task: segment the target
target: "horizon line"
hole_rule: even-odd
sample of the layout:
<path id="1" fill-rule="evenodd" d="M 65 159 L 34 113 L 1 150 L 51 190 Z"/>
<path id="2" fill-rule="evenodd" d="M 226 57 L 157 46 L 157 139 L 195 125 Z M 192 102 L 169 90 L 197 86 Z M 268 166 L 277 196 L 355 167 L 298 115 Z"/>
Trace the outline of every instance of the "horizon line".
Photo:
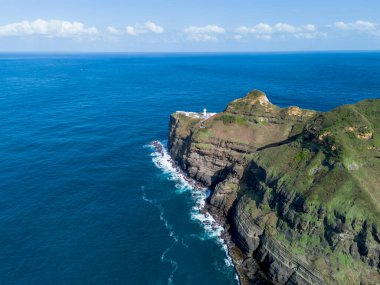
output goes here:
<path id="1" fill-rule="evenodd" d="M 266 51 L 262 50 L 256 51 L 57 51 L 0 51 L 0 54 L 253 54 L 276 53 L 347 53 L 354 52 L 361 53 L 380 52 L 380 49 L 363 49 L 341 50 L 337 49 L 337 50 L 332 49 L 330 50 L 288 50 L 278 51 L 274 50 Z"/>

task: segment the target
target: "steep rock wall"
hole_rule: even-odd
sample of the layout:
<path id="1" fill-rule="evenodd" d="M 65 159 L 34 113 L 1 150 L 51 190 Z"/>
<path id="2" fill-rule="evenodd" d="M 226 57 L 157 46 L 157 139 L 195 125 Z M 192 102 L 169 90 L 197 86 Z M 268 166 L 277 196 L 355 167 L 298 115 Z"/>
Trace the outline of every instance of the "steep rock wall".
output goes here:
<path id="1" fill-rule="evenodd" d="M 170 119 L 168 146 L 172 157 L 189 176 L 214 190 L 209 202 L 211 212 L 224 219 L 230 227 L 230 233 L 234 242 L 245 253 L 245 259 L 239 266 L 245 270 L 247 283 L 258 284 L 253 273 L 259 267 L 264 273 L 266 279 L 274 284 L 377 284 L 380 280 L 380 237 L 377 224 L 365 218 L 353 218 L 342 213 L 336 209 L 326 208 L 321 204 L 310 203 L 305 194 L 292 189 L 292 185 L 301 189 L 326 189 L 319 181 L 329 181 L 332 175 L 341 175 L 343 179 L 350 177 L 344 165 L 335 158 L 339 145 L 337 140 L 330 139 L 331 131 L 326 132 L 321 126 L 313 127 L 312 112 L 293 107 L 286 109 L 280 109 L 272 105 L 260 94 L 261 99 L 257 101 L 255 95 L 243 101 L 235 100 L 225 112 L 210 121 L 188 118 L 178 114 L 173 114 Z M 298 168 L 304 159 L 307 166 L 307 180 L 305 174 L 279 175 L 279 169 L 288 163 L 290 173 Z M 232 128 L 248 132 L 251 127 L 255 136 L 249 137 L 246 133 L 242 136 L 251 140 L 239 140 L 230 133 Z M 284 160 L 281 167 L 275 168 L 276 160 Z M 269 138 L 265 130 L 272 130 L 275 135 Z M 224 134 L 220 129 L 223 125 L 228 129 Z M 244 107 L 243 117 L 239 111 L 240 106 Z M 298 138 L 303 138 L 302 143 L 297 143 Z M 330 185 L 337 188 L 342 185 Z"/>

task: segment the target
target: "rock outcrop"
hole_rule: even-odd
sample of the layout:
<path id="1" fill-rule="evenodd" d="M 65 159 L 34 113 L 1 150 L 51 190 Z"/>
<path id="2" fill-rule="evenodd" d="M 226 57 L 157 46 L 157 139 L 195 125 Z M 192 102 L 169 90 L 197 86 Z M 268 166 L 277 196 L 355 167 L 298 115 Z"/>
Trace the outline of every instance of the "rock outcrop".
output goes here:
<path id="1" fill-rule="evenodd" d="M 380 201 L 380 100 L 367 100 L 354 105 L 346 105 L 326 113 L 321 113 L 296 107 L 280 108 L 272 104 L 263 92 L 255 90 L 242 99 L 235 100 L 229 104 L 225 111 L 205 120 L 178 113 L 171 114 L 168 146 L 171 156 L 187 174 L 213 190 L 209 203 L 210 212 L 222 219 L 228 225 L 230 235 L 240 254 L 235 260 L 237 269 L 245 284 L 256 284 L 268 282 L 274 284 L 380 284 L 380 235 L 379 231 Z"/>

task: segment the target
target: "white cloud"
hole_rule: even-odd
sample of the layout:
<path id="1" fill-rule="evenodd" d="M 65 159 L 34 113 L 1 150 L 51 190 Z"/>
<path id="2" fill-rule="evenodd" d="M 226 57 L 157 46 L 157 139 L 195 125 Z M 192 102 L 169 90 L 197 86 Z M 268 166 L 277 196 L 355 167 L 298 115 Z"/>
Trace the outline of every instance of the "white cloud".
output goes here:
<path id="1" fill-rule="evenodd" d="M 367 31 L 372 31 L 378 29 L 378 24 L 373 22 L 365 21 L 358 20 L 358 21 L 351 23 L 346 23 L 341 21 L 334 24 L 335 27 L 340 30 L 348 30 Z"/>
<path id="2" fill-rule="evenodd" d="M 294 26 L 287 23 L 278 23 L 274 25 L 270 25 L 265 23 L 259 23 L 252 27 L 243 26 L 239 27 L 235 30 L 237 34 L 241 35 L 248 34 L 253 34 L 258 39 L 262 39 L 267 40 L 271 39 L 276 36 L 279 37 L 289 36 L 293 36 L 297 38 L 301 38 L 310 39 L 320 37 L 326 37 L 326 34 L 317 31 L 317 29 L 314 24 L 309 24 L 301 26 Z"/>
<path id="3" fill-rule="evenodd" d="M 126 26 L 126 32 L 128 35 L 132 35 L 133 36 L 137 35 L 137 31 L 136 28 L 135 28 L 132 26 Z"/>
<path id="4" fill-rule="evenodd" d="M 129 25 L 125 27 L 125 30 L 126 34 L 133 36 L 136 36 L 142 34 L 151 33 L 160 34 L 164 32 L 164 28 L 150 21 L 146 21 L 143 25 L 138 24 L 133 26 Z"/>
<path id="5" fill-rule="evenodd" d="M 378 23 L 367 21 L 357 20 L 357 21 L 350 23 L 348 23 L 341 21 L 335 23 L 334 26 L 337 30 L 346 31 L 354 31 L 362 33 L 364 33 L 380 37 L 380 27 Z"/>
<path id="6" fill-rule="evenodd" d="M 297 28 L 293 26 L 286 23 L 278 23 L 274 25 L 274 30 L 280 33 L 296 33 L 298 29 L 300 29 L 301 30 L 302 28 Z"/>
<path id="7" fill-rule="evenodd" d="M 188 33 L 201 33 L 205 34 L 210 33 L 221 34 L 225 32 L 224 28 L 220 27 L 216 25 L 209 25 L 201 27 L 192 26 L 185 29 L 185 32 Z"/>
<path id="8" fill-rule="evenodd" d="M 108 26 L 107 28 L 107 32 L 110 34 L 116 35 L 120 33 L 120 31 L 116 29 L 116 28 L 112 26 Z"/>
<path id="9" fill-rule="evenodd" d="M 164 28 L 150 21 L 148 21 L 144 23 L 144 27 L 149 31 L 153 32 L 154 33 L 160 34 L 164 32 Z"/>
<path id="10" fill-rule="evenodd" d="M 334 25 L 337 29 L 344 30 L 345 30 L 349 29 L 349 25 L 341 21 L 340 22 L 336 22 Z"/>
<path id="11" fill-rule="evenodd" d="M 208 41 L 217 40 L 217 35 L 223 34 L 225 33 L 225 29 L 219 26 L 215 25 L 208 25 L 206 26 L 201 26 L 203 27 L 195 26 L 191 26 L 185 29 L 184 28 L 184 33 L 187 34 L 189 40 L 198 41 Z"/>
<path id="12" fill-rule="evenodd" d="M 311 32 L 316 32 L 317 30 L 316 26 L 312 24 L 308 24 L 304 26 L 303 25 L 303 29 L 306 31 Z"/>
<path id="13" fill-rule="evenodd" d="M 273 29 L 270 25 L 262 23 L 260 23 L 252 27 L 242 26 L 236 29 L 236 32 L 240 34 L 247 34 L 251 33 L 258 34 L 269 34 L 273 33 Z"/>
<path id="14" fill-rule="evenodd" d="M 72 22 L 61 20 L 50 20 L 38 19 L 34 21 L 26 21 L 16 22 L 0 26 L 0 37 L 19 36 L 41 36 L 50 38 L 59 37 L 74 37 L 78 38 L 85 37 L 93 37 L 99 34 L 98 30 L 94 27 L 85 27 L 84 23 L 78 22 Z"/>

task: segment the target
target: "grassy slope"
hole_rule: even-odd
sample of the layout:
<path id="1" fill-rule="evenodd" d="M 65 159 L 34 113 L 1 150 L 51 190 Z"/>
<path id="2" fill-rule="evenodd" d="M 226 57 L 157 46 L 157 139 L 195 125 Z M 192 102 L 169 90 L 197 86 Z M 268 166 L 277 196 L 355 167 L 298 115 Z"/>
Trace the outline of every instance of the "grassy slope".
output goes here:
<path id="1" fill-rule="evenodd" d="M 185 130 L 192 128 L 194 132 L 194 140 L 205 149 L 212 138 L 246 144 L 252 148 L 264 146 L 263 150 L 247 155 L 259 162 L 273 175 L 281 178 L 282 183 L 286 184 L 287 188 L 302 194 L 312 202 L 323 203 L 327 208 L 337 210 L 351 218 L 369 218 L 380 225 L 380 216 L 380 99 L 374 100 L 366 100 L 353 105 L 345 105 L 325 113 L 318 113 L 308 110 L 300 110 L 302 116 L 288 116 L 289 108 L 282 109 L 263 100 L 264 104 L 260 104 L 260 98 L 266 98 L 263 92 L 255 90 L 242 99 L 237 99 L 230 103 L 225 112 L 219 114 L 204 122 L 205 128 L 199 128 L 200 120 L 187 118 L 181 115 L 181 123 L 188 126 L 179 128 Z M 280 146 L 273 146 L 265 148 L 268 144 L 285 141 L 289 136 L 299 136 L 297 140 Z M 372 133 L 372 139 L 360 139 L 356 136 L 363 133 Z M 273 118 L 280 121 L 273 124 Z M 322 141 L 318 139 L 322 134 Z"/>
<path id="2" fill-rule="evenodd" d="M 333 170 L 328 174 L 323 181 L 319 181 L 318 185 L 312 189 L 308 195 L 313 195 L 320 201 L 325 203 L 332 209 L 338 209 L 349 218 L 359 217 L 368 218 L 379 224 L 380 214 L 380 182 L 379 178 L 380 170 L 380 99 L 376 100 L 366 100 L 354 105 L 348 105 L 342 106 L 324 114 L 314 120 L 313 124 L 320 128 L 318 134 L 332 133 L 329 136 L 330 144 L 335 146 L 336 150 L 329 159 L 335 164 Z M 371 134 L 371 139 L 360 139 L 361 134 Z M 331 184 L 336 185 L 333 188 Z"/>
<path id="3" fill-rule="evenodd" d="M 354 221 L 366 221 L 380 225 L 380 99 L 364 101 L 354 105 L 345 105 L 329 112 L 317 115 L 309 121 L 305 129 L 298 139 L 288 144 L 269 148 L 252 154 L 251 158 L 267 171 L 267 178 L 275 177 L 279 178 L 277 186 L 285 186 L 288 191 L 295 191 L 305 197 L 311 214 L 305 213 L 300 218 L 313 227 L 318 227 L 322 223 L 316 219 L 315 213 L 320 206 L 326 209 L 326 215 L 329 222 L 334 223 L 337 212 L 345 217 L 347 225 Z M 300 240 L 287 240 L 280 230 L 277 239 L 296 255 L 307 256 L 310 262 L 329 280 L 330 276 L 342 284 L 354 284 L 360 282 L 358 273 L 364 275 L 370 274 L 362 262 L 354 259 L 343 250 L 345 243 L 338 243 L 337 247 L 332 250 L 329 246 L 323 245 L 323 235 L 312 231 L 308 234 L 301 235 Z M 264 205 L 260 210 L 253 210 L 262 214 L 268 212 Z M 373 280 L 377 279 L 376 273 L 371 272 L 374 276 L 368 278 Z M 318 256 L 328 256 L 328 262 Z"/>
<path id="4" fill-rule="evenodd" d="M 246 159 L 251 159 L 266 170 L 268 180 L 272 177 L 278 179 L 278 186 L 284 186 L 289 192 L 296 191 L 304 197 L 311 212 L 302 214 L 301 218 L 312 227 L 317 227 L 323 223 L 316 218 L 315 213 L 321 205 L 326 211 L 327 219 L 333 223 L 337 212 L 345 217 L 347 223 L 357 220 L 380 224 L 380 99 L 363 101 L 354 105 L 345 105 L 326 113 L 322 113 L 291 107 L 282 109 L 266 101 L 266 95 L 258 90 L 250 93 L 244 98 L 231 102 L 225 111 L 204 122 L 205 128 L 199 128 L 200 122 L 195 120 L 184 120 L 194 132 L 193 138 L 200 148 L 208 149 L 212 139 L 246 144 L 250 153 L 245 154 Z M 281 230 L 277 232 L 279 241 L 297 255 L 310 257 L 309 261 L 327 278 L 332 275 L 334 279 L 344 283 L 359 282 L 358 276 L 352 272 L 366 272 L 361 262 L 353 259 L 343 249 L 341 243 L 333 250 L 324 242 L 320 232 L 301 235 L 300 239 L 287 240 Z M 271 215 L 272 211 L 269 206 L 264 204 L 257 210 L 253 203 L 250 210 L 255 215 Z M 284 142 L 289 136 L 296 139 L 279 145 L 273 145 L 273 143 Z M 329 262 L 325 260 L 322 256 L 328 256 Z M 253 150 L 263 147 L 257 151 Z"/>

